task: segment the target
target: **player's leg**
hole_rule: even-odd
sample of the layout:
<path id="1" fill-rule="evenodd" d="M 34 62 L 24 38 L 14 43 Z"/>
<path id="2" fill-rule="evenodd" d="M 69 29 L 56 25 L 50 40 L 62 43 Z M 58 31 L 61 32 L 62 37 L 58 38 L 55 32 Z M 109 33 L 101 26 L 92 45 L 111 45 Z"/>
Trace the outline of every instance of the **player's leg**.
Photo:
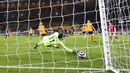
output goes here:
<path id="1" fill-rule="evenodd" d="M 11 33 L 10 35 L 9 33 L 7 37 L 10 37 Z"/>
<path id="2" fill-rule="evenodd" d="M 93 31 L 90 31 L 89 33 L 90 37 L 90 41 L 91 40 L 94 42 L 96 42 L 96 37 L 93 33 Z"/>
<path id="3" fill-rule="evenodd" d="M 110 39 L 112 43 L 114 41 L 113 37 L 114 39 L 114 32 L 110 32 Z"/>
<path id="4" fill-rule="evenodd" d="M 93 34 L 92 33 L 93 42 L 96 42 L 96 36 Z"/>
<path id="5" fill-rule="evenodd" d="M 114 38 L 117 40 L 118 40 L 118 36 L 117 38 L 116 33 L 113 33 Z"/>
<path id="6" fill-rule="evenodd" d="M 94 41 L 93 40 L 93 38 L 91 34 L 90 36 L 90 40 Z"/>
<path id="7" fill-rule="evenodd" d="M 8 37 L 8 34 L 6 32 L 6 35 L 4 39 L 5 41 Z"/>
<path id="8" fill-rule="evenodd" d="M 82 34 L 83 34 L 83 38 L 87 37 L 86 36 L 86 32 L 83 31 Z"/>
<path id="9" fill-rule="evenodd" d="M 115 37 L 118 41 L 118 37 L 116 36 Z"/>
<path id="10" fill-rule="evenodd" d="M 34 49 L 38 49 L 36 48 L 43 43 L 45 42 L 43 41 L 41 41 L 35 45 Z"/>
<path id="11" fill-rule="evenodd" d="M 4 39 L 5 41 L 7 38 L 7 34 Z"/>
<path id="12" fill-rule="evenodd" d="M 89 31 L 88 34 L 90 36 L 90 40 L 93 40 L 91 31 Z"/>
<path id="13" fill-rule="evenodd" d="M 116 33 L 113 33 L 113 37 L 118 41 L 119 41 L 118 36 L 117 38 Z"/>
<path id="14" fill-rule="evenodd" d="M 32 38 L 32 34 L 29 34 L 29 39 L 32 39 L 31 36 Z"/>
<path id="15" fill-rule="evenodd" d="M 113 34 L 114 33 L 110 32 L 110 40 L 114 39 L 113 38 Z"/>

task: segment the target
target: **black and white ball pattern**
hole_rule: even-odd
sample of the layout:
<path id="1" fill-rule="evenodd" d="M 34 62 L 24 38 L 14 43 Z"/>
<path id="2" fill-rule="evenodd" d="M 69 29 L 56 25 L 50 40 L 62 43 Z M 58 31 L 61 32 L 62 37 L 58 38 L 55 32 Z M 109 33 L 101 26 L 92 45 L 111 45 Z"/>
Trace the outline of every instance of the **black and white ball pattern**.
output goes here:
<path id="1" fill-rule="evenodd" d="M 77 52 L 77 55 L 80 57 L 86 57 L 86 52 L 81 50 L 82 51 Z"/>

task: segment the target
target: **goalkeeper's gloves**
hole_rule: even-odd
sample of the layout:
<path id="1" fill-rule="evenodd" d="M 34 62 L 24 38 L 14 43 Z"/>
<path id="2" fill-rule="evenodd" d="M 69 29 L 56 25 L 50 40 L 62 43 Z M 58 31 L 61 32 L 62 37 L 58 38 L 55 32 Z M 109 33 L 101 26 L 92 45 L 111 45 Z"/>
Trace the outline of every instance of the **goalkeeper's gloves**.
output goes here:
<path id="1" fill-rule="evenodd" d="M 77 55 L 77 53 L 78 52 L 74 51 L 72 53 Z"/>
<path id="2" fill-rule="evenodd" d="M 78 53 L 79 51 L 76 52 L 76 51 L 71 52 L 76 55 L 78 55 Z M 82 59 L 84 59 L 84 57 L 82 57 L 78 56 Z"/>

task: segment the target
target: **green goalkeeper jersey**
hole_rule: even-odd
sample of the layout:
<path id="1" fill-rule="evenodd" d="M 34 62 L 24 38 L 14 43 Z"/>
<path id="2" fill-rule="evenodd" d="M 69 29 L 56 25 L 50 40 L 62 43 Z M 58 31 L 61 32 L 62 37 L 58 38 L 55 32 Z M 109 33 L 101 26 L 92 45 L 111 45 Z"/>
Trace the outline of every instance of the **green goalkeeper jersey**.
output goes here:
<path id="1" fill-rule="evenodd" d="M 55 45 L 60 43 L 60 40 L 58 38 L 59 33 L 57 32 L 55 32 L 55 33 L 49 36 L 45 36 L 42 38 L 42 42 L 43 42 L 45 46 L 51 45 Z"/>
<path id="2" fill-rule="evenodd" d="M 63 42 L 59 40 L 58 35 L 59 37 L 59 33 L 57 32 L 55 32 L 55 33 L 49 36 L 45 36 L 41 39 L 43 40 L 39 42 L 38 45 L 42 44 L 43 42 L 44 46 L 54 45 L 58 45 L 62 46 L 65 50 L 72 52 L 74 52 L 72 50 L 67 48 L 63 43 Z"/>

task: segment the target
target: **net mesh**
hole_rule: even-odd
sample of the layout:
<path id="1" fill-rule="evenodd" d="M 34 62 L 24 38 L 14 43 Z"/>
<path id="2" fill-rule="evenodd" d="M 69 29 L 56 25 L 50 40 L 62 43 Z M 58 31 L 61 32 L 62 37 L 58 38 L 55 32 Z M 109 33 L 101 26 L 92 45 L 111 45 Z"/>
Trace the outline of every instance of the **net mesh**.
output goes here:
<path id="1" fill-rule="evenodd" d="M 60 73 L 58 72 L 67 73 L 101 73 L 106 73 L 104 57 L 103 42 L 102 43 L 101 28 L 99 10 L 98 5 L 98 1 L 96 0 L 59 0 L 55 1 L 51 0 L 16 0 L 6 0 L 4 1 L 0 1 L 0 14 L 1 18 L 0 23 L 1 32 L 0 35 L 2 42 L 0 42 L 0 72 L 7 73 L 13 72 L 20 73 L 55 73 Z M 120 41 L 114 40 L 110 43 L 112 62 L 112 66 L 116 69 L 126 70 L 130 68 L 130 61 L 129 56 L 130 51 L 129 49 L 130 47 L 129 42 L 130 44 L 129 27 L 130 27 L 129 22 L 129 9 L 129 5 L 127 0 L 120 0 L 120 2 L 116 0 L 107 0 L 105 1 L 107 16 L 107 20 L 111 22 L 116 26 L 117 30 L 117 35 Z M 49 35 L 56 31 L 60 31 L 61 28 L 63 32 L 66 36 L 66 37 L 63 41 L 66 46 L 71 49 L 77 51 L 82 50 L 86 51 L 87 55 L 86 59 L 82 59 L 75 55 L 67 51 L 61 47 L 60 48 L 48 47 L 43 46 L 45 45 L 41 45 L 35 50 L 34 48 L 35 44 L 39 42 L 42 38 L 39 34 L 39 30 L 38 28 L 40 24 L 41 21 L 44 25 L 47 31 L 47 35 Z M 91 37 L 92 36 L 88 35 L 84 38 L 82 34 L 82 30 L 81 27 L 88 22 L 87 21 L 87 20 L 91 20 L 91 21 L 97 32 L 98 33 L 94 33 L 97 42 L 92 42 Z M 4 41 L 5 30 L 6 28 L 10 28 L 11 29 L 10 33 L 12 35 L 5 40 Z M 33 29 L 33 36 L 29 35 L 28 31 L 31 26 Z M 124 32 L 120 33 L 120 29 L 124 30 L 122 31 Z M 121 23 L 123 21 L 126 23 Z"/>
<path id="2" fill-rule="evenodd" d="M 129 51 L 130 44 L 129 46 L 130 40 L 129 42 L 130 37 L 129 35 L 130 31 L 129 33 L 130 29 L 129 31 L 130 26 L 129 21 L 129 1 L 125 0 L 108 0 L 105 2 L 107 14 L 107 18 L 108 22 L 110 22 L 115 26 L 116 30 L 116 34 L 118 38 L 118 40 L 114 39 L 112 39 L 114 40 L 110 42 L 111 49 L 112 61 L 113 66 L 117 69 L 125 70 L 130 68 L 130 59 L 129 57 L 130 53 L 129 55 L 130 49 Z"/>

